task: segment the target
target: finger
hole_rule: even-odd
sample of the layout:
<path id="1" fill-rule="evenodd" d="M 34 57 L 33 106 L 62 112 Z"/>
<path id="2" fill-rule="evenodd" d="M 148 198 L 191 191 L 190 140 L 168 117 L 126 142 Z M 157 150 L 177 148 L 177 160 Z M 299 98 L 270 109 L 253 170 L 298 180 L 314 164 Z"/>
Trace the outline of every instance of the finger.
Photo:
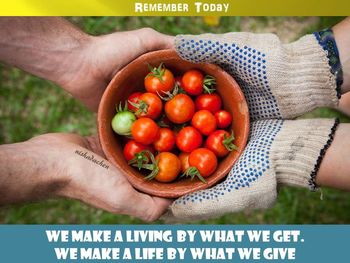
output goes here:
<path id="1" fill-rule="evenodd" d="M 82 147 L 86 147 L 86 142 L 85 138 L 77 134 L 69 133 L 49 133 L 34 137 L 28 141 L 36 141 L 40 140 L 47 141 L 54 143 L 55 142 L 59 144 L 63 143 L 62 142 L 62 141 L 78 145 Z"/>
<path id="2" fill-rule="evenodd" d="M 195 221 L 217 217 L 227 211 L 223 211 L 224 207 L 223 208 L 222 198 L 213 193 L 216 193 L 215 188 L 199 191 L 182 197 L 176 200 L 169 208 L 167 212 L 161 219 L 168 223 L 179 223 Z M 207 196 L 212 197 L 207 200 Z"/>
<path id="3" fill-rule="evenodd" d="M 69 133 L 48 133 L 50 134 L 40 135 L 42 136 L 32 138 L 31 140 L 38 140 L 40 139 L 47 140 L 61 144 L 62 141 L 73 144 L 78 145 L 91 151 L 95 153 L 104 158 L 106 158 L 106 157 L 101 147 L 98 136 L 96 135 L 89 136 L 85 137 L 83 137 L 77 134 Z"/>
<path id="4" fill-rule="evenodd" d="M 128 204 L 127 210 L 127 214 L 137 217 L 147 222 L 151 222 L 157 220 L 160 216 L 164 214 L 171 204 L 173 200 L 157 197 L 153 197 L 149 195 L 138 192 L 134 189 L 132 194 L 129 199 L 132 200 L 132 205 Z"/>
<path id="5" fill-rule="evenodd" d="M 228 180 L 210 189 L 201 191 L 182 197 L 174 202 L 169 208 L 167 212 L 161 219 L 168 223 L 181 223 L 202 220 L 219 217 L 228 213 L 234 213 L 246 210 L 261 209 L 271 207 L 276 199 L 276 183 L 274 178 L 272 176 L 268 177 L 264 177 L 253 183 L 248 187 L 244 187 L 237 189 L 232 187 L 232 180 Z"/>
<path id="6" fill-rule="evenodd" d="M 141 55 L 151 51 L 161 50 L 162 49 L 169 49 L 174 48 L 174 37 L 160 33 L 150 28 L 142 28 L 144 29 L 132 30 L 134 31 L 119 32 L 112 35 L 116 42 L 120 42 L 120 39 L 126 39 L 122 44 L 122 49 L 126 52 L 123 60 L 118 60 L 120 66 L 114 70 L 111 75 L 110 78 L 114 76 L 120 69 L 128 63 Z"/>
<path id="7" fill-rule="evenodd" d="M 198 63 L 203 62 L 216 63 L 220 62 L 220 58 L 219 54 L 225 50 L 226 55 L 231 47 L 230 45 L 229 49 L 222 43 L 222 39 L 221 35 L 209 34 L 203 34 L 201 35 L 177 35 L 174 42 L 175 48 L 178 54 L 184 59 L 193 62 Z"/>
<path id="8" fill-rule="evenodd" d="M 174 37 L 160 33 L 150 28 L 142 28 L 144 29 L 134 30 L 135 34 L 139 37 L 140 43 L 140 48 L 145 52 L 143 53 L 150 51 L 164 49 L 169 49 L 174 48 Z"/>
<path id="9" fill-rule="evenodd" d="M 259 50 L 264 48 L 264 43 L 269 42 L 276 45 L 279 43 L 279 39 L 273 34 L 264 34 L 242 33 L 232 32 L 234 33 L 218 34 L 186 35 L 177 35 L 174 42 L 175 44 L 175 49 L 182 58 L 194 62 L 205 62 L 221 64 L 222 63 L 233 65 L 238 64 L 246 57 L 253 58 L 255 54 L 250 54 L 253 49 L 248 47 L 253 46 Z"/>
<path id="10" fill-rule="evenodd" d="M 98 135 L 95 134 L 95 135 L 85 137 L 86 141 L 86 148 L 94 152 L 104 158 L 106 158 L 106 157 L 102 149 L 99 139 Z"/>

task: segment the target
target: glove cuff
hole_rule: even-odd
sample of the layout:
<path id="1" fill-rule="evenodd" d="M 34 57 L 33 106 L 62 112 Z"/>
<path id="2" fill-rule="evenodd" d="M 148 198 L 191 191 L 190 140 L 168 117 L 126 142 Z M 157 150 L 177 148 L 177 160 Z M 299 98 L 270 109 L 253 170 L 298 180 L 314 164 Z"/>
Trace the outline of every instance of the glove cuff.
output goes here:
<path id="1" fill-rule="evenodd" d="M 341 96 L 341 86 L 343 83 L 343 74 L 341 62 L 340 60 L 338 48 L 336 43 L 332 29 L 326 29 L 318 32 L 314 32 L 314 36 L 315 36 L 319 44 L 325 51 L 327 53 L 328 61 L 330 68 L 331 73 L 336 77 L 336 85 L 337 96 L 339 100 Z"/>
<path id="2" fill-rule="evenodd" d="M 322 119 L 314 119 L 310 120 L 285 121 L 283 126 L 276 138 L 271 150 L 272 154 L 272 161 L 274 165 L 276 173 L 277 183 L 281 185 L 286 185 L 304 187 L 309 187 L 310 190 L 316 190 L 316 185 L 315 180 L 319 168 L 325 154 L 332 141 L 339 122 L 338 120 Z"/>
<path id="3" fill-rule="evenodd" d="M 334 107 L 338 105 L 339 97 L 336 80 L 336 76 L 332 73 L 326 51 L 320 45 L 314 35 L 306 35 L 294 43 L 282 45 L 282 50 L 279 61 L 271 62 L 271 72 L 275 72 L 276 75 L 269 78 L 270 84 L 274 87 L 273 92 L 275 96 L 283 118 L 294 118 L 312 110 L 318 107 Z"/>

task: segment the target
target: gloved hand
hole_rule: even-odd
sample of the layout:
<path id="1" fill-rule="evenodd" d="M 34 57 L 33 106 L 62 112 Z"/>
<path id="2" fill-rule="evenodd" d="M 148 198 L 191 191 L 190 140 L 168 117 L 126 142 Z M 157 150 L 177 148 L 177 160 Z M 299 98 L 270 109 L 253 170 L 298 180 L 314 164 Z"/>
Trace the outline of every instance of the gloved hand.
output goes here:
<path id="1" fill-rule="evenodd" d="M 252 123 L 250 140 L 244 152 L 229 174 L 226 180 L 210 189 L 200 191 L 177 199 L 170 207 L 163 219 L 169 222 L 179 222 L 206 219 L 232 212 L 236 212 L 246 209 L 250 210 L 268 208 L 273 205 L 277 197 L 277 188 L 282 185 L 315 188 L 315 177 L 324 153 L 332 141 L 338 121 L 323 119 L 313 119 L 311 120 L 262 120 Z"/>
<path id="2" fill-rule="evenodd" d="M 206 34 L 197 36 L 189 35 L 180 35 L 175 38 L 175 46 L 178 53 L 183 59 L 195 62 L 209 62 L 219 65 L 231 74 L 239 83 L 246 97 L 252 120 L 275 118 L 280 119 L 293 118 L 320 106 L 337 106 L 340 95 L 341 70 L 337 48 L 331 31 L 320 32 L 310 35 L 306 35 L 292 44 L 282 44 L 277 36 L 273 34 L 229 33 L 220 35 Z"/>
<path id="3" fill-rule="evenodd" d="M 323 156 L 335 133 L 337 122 L 333 120 L 303 120 L 293 121 L 281 119 L 293 118 L 320 106 L 334 106 L 338 104 L 342 75 L 336 46 L 331 30 L 305 36 L 292 44 L 282 44 L 274 34 L 231 33 L 220 35 L 207 34 L 198 36 L 182 35 L 176 37 L 175 44 L 178 53 L 182 58 L 195 62 L 208 62 L 218 64 L 230 73 L 240 84 L 248 103 L 252 122 L 249 142 L 244 152 L 224 182 L 210 189 L 200 191 L 180 198 L 173 203 L 164 218 L 168 221 L 182 221 L 197 220 L 215 217 L 231 212 L 236 212 L 246 209 L 258 209 L 271 207 L 277 197 L 277 188 L 282 185 L 288 185 L 315 188 L 315 178 Z"/>

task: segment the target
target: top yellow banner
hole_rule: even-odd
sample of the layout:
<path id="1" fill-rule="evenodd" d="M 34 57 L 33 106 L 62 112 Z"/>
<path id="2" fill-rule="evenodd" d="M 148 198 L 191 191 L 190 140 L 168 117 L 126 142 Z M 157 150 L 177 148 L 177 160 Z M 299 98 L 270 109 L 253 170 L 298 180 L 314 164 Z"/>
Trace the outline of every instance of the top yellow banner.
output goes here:
<path id="1" fill-rule="evenodd" d="M 220 1 L 214 0 L 209 1 L 183 0 L 181 1 L 177 0 L 157 1 L 151 0 L 147 1 L 141 0 L 41 0 L 13 0 L 11 1 L 2 1 L 0 12 L 0 16 L 103 16 L 189 16 L 232 16 L 236 15 L 245 16 L 263 16 L 267 15 L 280 16 L 347 16 L 350 12 L 350 0 L 335 0 L 331 1 L 325 0 L 224 0 Z"/>

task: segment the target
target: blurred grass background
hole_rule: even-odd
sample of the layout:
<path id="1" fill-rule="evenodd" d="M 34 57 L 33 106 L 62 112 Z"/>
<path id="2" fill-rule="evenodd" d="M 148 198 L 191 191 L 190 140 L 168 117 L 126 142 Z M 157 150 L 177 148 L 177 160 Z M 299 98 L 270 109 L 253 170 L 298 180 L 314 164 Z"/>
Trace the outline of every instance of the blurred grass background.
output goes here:
<path id="1" fill-rule="evenodd" d="M 35 77 L 13 68 L 0 64 L 0 143 L 12 143 L 22 141 L 37 135 L 50 132 L 74 132 L 84 135 L 96 133 L 95 120 L 95 115 L 56 86 L 49 82 Z M 115 31 L 137 29 L 143 27 L 151 27 L 161 32 L 169 34 L 197 34 L 207 32 L 220 33 L 232 31 L 270 32 L 278 34 L 284 42 L 292 41 L 305 34 L 331 26 L 340 21 L 342 17 L 227 17 L 203 19 L 202 17 L 71 17 L 67 18 L 87 32 L 94 35 L 105 34 Z M 350 194 L 330 189 L 322 189 L 323 195 L 322 201 L 320 192 L 312 193 L 305 189 L 283 188 L 280 192 L 278 201 L 274 208 L 264 211 L 244 212 L 236 214 L 229 214 L 217 219 L 203 221 L 197 223 L 212 224 L 317 224 L 350 223 Z M 43 224 L 76 224 L 139 224 L 143 221 L 127 216 L 110 214 L 90 207 L 77 201 L 65 200 L 49 200 L 43 202 L 5 207 L 0 208 L 0 223 Z M 328 109 L 319 109 L 307 114 L 307 117 L 340 117 L 342 122 L 349 122 L 350 119 L 334 110 Z"/>

